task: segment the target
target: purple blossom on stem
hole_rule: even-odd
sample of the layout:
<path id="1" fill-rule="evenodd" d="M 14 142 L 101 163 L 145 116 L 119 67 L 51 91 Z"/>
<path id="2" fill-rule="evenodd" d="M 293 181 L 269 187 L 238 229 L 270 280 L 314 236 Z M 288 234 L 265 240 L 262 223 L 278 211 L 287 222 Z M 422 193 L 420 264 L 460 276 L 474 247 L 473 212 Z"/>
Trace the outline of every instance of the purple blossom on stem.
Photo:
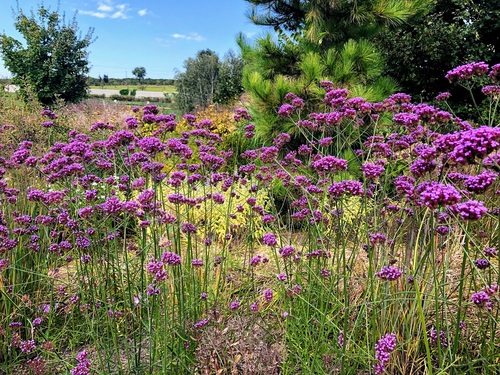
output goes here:
<path id="1" fill-rule="evenodd" d="M 237 301 L 232 301 L 230 304 L 229 309 L 234 311 L 235 310 L 239 308 L 240 306 L 240 302 L 236 300 Z"/>
<path id="2" fill-rule="evenodd" d="M 474 76 L 482 76 L 487 74 L 489 70 L 488 64 L 481 62 L 473 62 L 468 64 L 467 64 L 456 67 L 448 72 L 445 76 L 446 80 L 447 78 L 450 82 L 459 81 L 463 81 L 470 80 Z"/>
<path id="3" fill-rule="evenodd" d="M 390 360 L 390 354 L 395 350 L 397 341 L 396 340 L 396 335 L 393 333 L 387 334 L 376 343 L 375 348 L 375 357 L 378 363 L 374 367 L 375 374 L 383 374 L 386 370 L 386 366 Z"/>
<path id="4" fill-rule="evenodd" d="M 286 117 L 291 115 L 295 109 L 293 105 L 286 103 L 288 104 L 284 104 L 279 108 L 278 113 L 278 115 L 282 117 Z"/>
<path id="5" fill-rule="evenodd" d="M 205 326 L 209 323 L 209 319 L 203 319 L 194 324 L 194 329 L 196 329 L 196 330 L 201 328 Z"/>
<path id="6" fill-rule="evenodd" d="M 490 266 L 490 262 L 486 259 L 478 259 L 474 261 L 474 265 L 475 264 L 477 268 L 482 270 L 488 268 Z"/>
<path id="7" fill-rule="evenodd" d="M 165 264 L 167 264 L 173 266 L 180 265 L 182 261 L 180 256 L 178 254 L 171 252 L 163 252 L 161 256 L 161 261 Z"/>
<path id="8" fill-rule="evenodd" d="M 496 248 L 490 247 L 486 247 L 483 252 L 486 257 L 496 257 L 498 254 L 498 250 Z M 0 269 L 1 271 L 1 266 Z"/>
<path id="9" fill-rule="evenodd" d="M 384 266 L 380 271 L 375 273 L 376 276 L 383 280 L 385 280 L 392 281 L 397 279 L 402 275 L 402 271 L 397 268 L 393 266 Z"/>
<path id="10" fill-rule="evenodd" d="M 36 345 L 34 340 L 27 340 L 25 341 L 21 341 L 19 345 L 20 350 L 24 353 L 30 353 L 36 349 Z"/>
<path id="11" fill-rule="evenodd" d="M 311 167 L 315 170 L 321 173 L 332 172 L 343 171 L 347 169 L 347 160 L 338 158 L 329 155 L 329 156 L 322 157 L 316 161 L 312 162 Z"/>
<path id="12" fill-rule="evenodd" d="M 76 358 L 78 362 L 76 367 L 74 368 L 70 371 L 71 375 L 89 375 L 90 373 L 90 368 L 91 364 L 87 357 L 88 355 L 87 350 L 82 350 L 84 351 L 79 352 Z"/>
<path id="13" fill-rule="evenodd" d="M 295 250 L 293 246 L 286 246 L 282 248 L 281 248 L 279 252 L 282 257 L 285 258 L 292 256 L 295 252 Z"/>
<path id="14" fill-rule="evenodd" d="M 367 162 L 368 163 L 364 163 L 361 167 L 361 169 L 366 179 L 370 180 L 374 180 L 380 176 L 385 170 L 384 166 L 379 164 Z"/>
<path id="15" fill-rule="evenodd" d="M 440 206 L 451 205 L 457 203 L 461 198 L 460 194 L 453 186 L 447 185 L 434 181 L 428 181 L 424 182 L 417 186 L 416 191 L 420 195 L 420 199 L 428 208 L 434 209 Z"/>
<path id="16" fill-rule="evenodd" d="M 271 233 L 265 233 L 263 237 L 263 243 L 269 246 L 275 246 L 277 243 L 277 238 L 275 234 Z"/>
<path id="17" fill-rule="evenodd" d="M 454 205 L 450 207 L 450 211 L 459 216 L 465 220 L 478 220 L 489 211 L 484 205 L 483 202 L 475 200 L 470 200 L 465 202 Z"/>
<path id="18" fill-rule="evenodd" d="M 273 291 L 270 289 L 266 289 L 263 294 L 264 298 L 267 302 L 270 302 L 272 300 L 273 296 Z"/>

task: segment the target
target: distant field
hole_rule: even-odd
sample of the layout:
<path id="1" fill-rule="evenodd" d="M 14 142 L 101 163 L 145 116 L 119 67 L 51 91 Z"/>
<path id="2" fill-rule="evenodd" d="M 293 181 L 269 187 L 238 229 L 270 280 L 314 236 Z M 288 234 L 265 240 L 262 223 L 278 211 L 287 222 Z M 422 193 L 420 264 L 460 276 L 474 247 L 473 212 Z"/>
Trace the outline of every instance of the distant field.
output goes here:
<path id="1" fill-rule="evenodd" d="M 116 90 L 127 89 L 131 90 L 135 89 L 139 91 L 165 92 L 176 92 L 176 90 L 175 86 L 171 85 L 148 85 L 141 87 L 129 85 L 130 86 L 122 85 L 105 85 L 104 87 L 102 86 L 90 86 L 91 89 L 105 89 Z"/>

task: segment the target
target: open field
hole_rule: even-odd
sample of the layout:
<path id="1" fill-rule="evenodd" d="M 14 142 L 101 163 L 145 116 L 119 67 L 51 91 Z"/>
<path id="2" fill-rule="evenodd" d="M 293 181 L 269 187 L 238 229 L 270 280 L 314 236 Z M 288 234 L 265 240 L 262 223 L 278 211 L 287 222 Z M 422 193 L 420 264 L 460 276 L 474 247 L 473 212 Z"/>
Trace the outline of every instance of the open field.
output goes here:
<path id="1" fill-rule="evenodd" d="M 175 86 L 171 85 L 149 85 L 145 86 L 119 85 L 116 86 L 112 85 L 107 85 L 103 86 L 91 86 L 90 89 L 99 89 L 118 90 L 125 89 L 142 91 L 161 92 L 165 92 L 172 93 L 176 92 Z"/>

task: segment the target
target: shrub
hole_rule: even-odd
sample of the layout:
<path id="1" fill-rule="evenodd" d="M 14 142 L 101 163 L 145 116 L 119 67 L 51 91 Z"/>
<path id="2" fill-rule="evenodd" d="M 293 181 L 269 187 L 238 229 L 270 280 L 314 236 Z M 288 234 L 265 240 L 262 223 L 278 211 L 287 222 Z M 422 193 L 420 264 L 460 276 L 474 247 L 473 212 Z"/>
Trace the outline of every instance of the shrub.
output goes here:
<path id="1" fill-rule="evenodd" d="M 120 91 L 119 89 L 119 94 L 123 96 L 128 96 L 129 94 L 129 89 L 121 89 Z"/>

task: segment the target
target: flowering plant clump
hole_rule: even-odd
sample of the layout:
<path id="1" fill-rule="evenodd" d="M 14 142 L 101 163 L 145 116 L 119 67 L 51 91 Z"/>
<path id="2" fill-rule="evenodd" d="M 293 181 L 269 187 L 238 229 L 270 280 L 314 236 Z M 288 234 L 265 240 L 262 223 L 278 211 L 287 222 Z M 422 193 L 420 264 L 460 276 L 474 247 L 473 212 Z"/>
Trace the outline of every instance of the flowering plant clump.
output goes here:
<path id="1" fill-rule="evenodd" d="M 251 115 L 242 107 L 233 114 L 213 108 L 181 116 L 181 120 L 153 105 L 127 109 L 121 120 L 96 119 L 40 144 L 34 139 L 16 139 L 17 127 L 3 126 L 0 132 L 0 339 L 0 361 L 10 374 L 25 366 L 35 373 L 64 371 L 73 373 L 148 372 L 217 373 L 224 369 L 254 373 L 350 373 L 398 371 L 411 368 L 413 372 L 439 371 L 476 373 L 497 365 L 493 348 L 498 346 L 498 264 L 500 201 L 499 162 L 500 134 L 495 126 L 465 121 L 434 105 L 413 102 L 409 95 L 399 92 L 375 104 L 349 90 L 326 81 L 316 88 L 325 95 L 319 106 L 293 92 L 282 96 L 285 102 L 277 110 L 280 124 L 284 124 L 266 144 L 258 144 L 254 137 L 262 123 L 250 123 Z M 498 79 L 500 67 L 475 63 L 449 71 L 448 79 L 463 84 Z M 63 127 L 67 115 L 36 109 L 37 128 L 52 134 Z M 67 350 L 78 356 L 76 367 L 55 361 Z M 483 91 L 494 110 L 495 88 L 489 84 Z M 67 341 L 90 349 L 79 353 Z M 405 356 L 391 356 L 398 344 Z M 445 102 L 448 95 L 442 94 L 438 105 Z"/>

